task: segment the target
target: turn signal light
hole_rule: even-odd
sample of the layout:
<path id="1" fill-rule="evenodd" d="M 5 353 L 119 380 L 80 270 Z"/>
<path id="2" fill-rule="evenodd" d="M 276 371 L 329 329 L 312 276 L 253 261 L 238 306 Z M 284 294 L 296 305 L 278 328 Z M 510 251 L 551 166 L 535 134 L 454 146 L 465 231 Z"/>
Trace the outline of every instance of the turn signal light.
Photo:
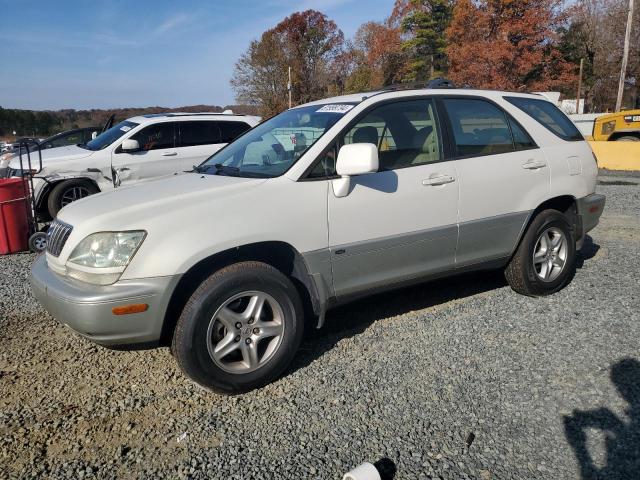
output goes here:
<path id="1" fill-rule="evenodd" d="M 112 307 L 112 313 L 115 315 L 124 315 L 136 313 L 141 313 L 147 311 L 148 307 L 148 304 L 133 304 L 129 305 L 125 305 L 117 307 Z"/>

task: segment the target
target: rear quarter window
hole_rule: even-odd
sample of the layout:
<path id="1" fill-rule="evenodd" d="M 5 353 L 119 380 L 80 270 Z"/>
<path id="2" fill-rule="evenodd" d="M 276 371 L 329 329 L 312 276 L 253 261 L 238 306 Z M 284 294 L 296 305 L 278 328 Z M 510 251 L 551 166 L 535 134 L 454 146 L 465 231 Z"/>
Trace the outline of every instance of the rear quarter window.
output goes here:
<path id="1" fill-rule="evenodd" d="M 553 104 L 546 100 L 521 97 L 503 97 L 509 102 L 524 112 L 557 136 L 566 141 L 581 141 L 585 139 L 580 132 L 570 119 L 558 108 Z"/>

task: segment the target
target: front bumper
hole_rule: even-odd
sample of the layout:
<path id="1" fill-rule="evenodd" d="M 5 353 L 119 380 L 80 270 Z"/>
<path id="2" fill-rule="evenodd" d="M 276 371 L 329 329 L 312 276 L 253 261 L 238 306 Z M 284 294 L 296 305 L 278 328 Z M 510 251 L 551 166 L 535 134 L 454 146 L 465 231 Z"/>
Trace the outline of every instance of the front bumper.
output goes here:
<path id="1" fill-rule="evenodd" d="M 106 346 L 116 347 L 154 344 L 160 340 L 166 310 L 173 292 L 180 276 L 161 277 L 119 281 L 112 285 L 106 286 L 93 285 L 60 276 L 48 268 L 45 255 L 40 255 L 32 266 L 31 275 L 31 284 L 34 295 L 55 319 L 93 342 Z M 147 303 L 149 307 L 145 312 L 123 315 L 113 315 L 112 308 L 129 304 Z"/>

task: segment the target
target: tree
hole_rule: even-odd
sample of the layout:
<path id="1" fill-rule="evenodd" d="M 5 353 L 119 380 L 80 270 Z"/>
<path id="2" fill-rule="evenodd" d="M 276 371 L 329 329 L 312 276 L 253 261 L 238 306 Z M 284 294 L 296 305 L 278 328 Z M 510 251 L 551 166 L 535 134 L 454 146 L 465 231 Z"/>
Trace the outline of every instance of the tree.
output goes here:
<path id="1" fill-rule="evenodd" d="M 308 10 L 303 12 L 297 12 L 286 18 L 273 28 L 263 33 L 260 39 L 252 42 L 249 47 L 236 64 L 231 84 L 235 90 L 238 101 L 260 105 L 262 116 L 270 116 L 287 108 L 287 83 L 288 67 L 292 72 L 292 92 L 295 103 L 302 103 L 325 97 L 330 86 L 335 79 L 333 65 L 340 57 L 343 52 L 344 36 L 335 23 L 322 13 L 314 10 Z"/>
<path id="2" fill-rule="evenodd" d="M 328 71 L 331 64 L 341 52 L 344 42 L 344 36 L 335 23 L 324 14 L 314 10 L 307 10 L 303 12 L 297 12 L 286 18 L 275 27 L 273 31 L 280 39 L 284 54 L 292 68 L 293 88 L 293 95 L 297 102 L 303 103 L 320 98 L 326 93 L 329 82 Z"/>
<path id="3" fill-rule="evenodd" d="M 451 24 L 446 32 L 447 46 L 446 50 L 449 60 L 449 77 L 456 83 L 474 87 L 513 90 L 546 90 L 575 84 L 577 68 L 564 59 L 557 45 L 556 31 L 565 19 L 560 9 L 562 0 L 459 0 L 453 9 Z"/>
<path id="4" fill-rule="evenodd" d="M 597 112 L 613 109 L 620 70 L 628 0 L 579 0 L 568 12 L 568 24 L 560 29 L 561 40 L 559 46 L 563 56 L 568 62 L 578 64 L 582 57 L 585 62 L 585 71 L 583 82 L 587 110 Z M 640 11 L 634 17 L 628 71 L 628 77 L 632 79 L 640 79 Z M 633 108 L 633 98 L 627 98 L 627 106 Z"/>
<path id="5" fill-rule="evenodd" d="M 347 91 L 360 91 L 380 88 L 400 81 L 404 72 L 406 62 L 402 47 L 401 33 L 399 27 L 392 25 L 389 18 L 383 22 L 367 22 L 360 27 L 355 35 L 351 54 L 357 64 L 347 82 Z"/>
<path id="6" fill-rule="evenodd" d="M 260 114 L 265 117 L 269 117 L 287 108 L 287 90 L 286 81 L 288 73 L 287 59 L 281 37 L 271 30 L 264 33 L 259 40 L 252 41 L 247 51 L 243 54 L 235 65 L 234 73 L 231 83 L 236 92 L 237 101 L 260 106 Z"/>
<path id="7" fill-rule="evenodd" d="M 407 72 L 405 77 L 406 81 L 419 81 L 423 82 L 435 76 L 442 76 L 447 68 L 447 59 L 445 50 L 446 44 L 445 32 L 450 23 L 452 11 L 452 2 L 448 0 L 397 0 L 395 14 L 401 16 L 401 28 L 406 37 L 402 45 L 407 54 L 408 60 Z"/>

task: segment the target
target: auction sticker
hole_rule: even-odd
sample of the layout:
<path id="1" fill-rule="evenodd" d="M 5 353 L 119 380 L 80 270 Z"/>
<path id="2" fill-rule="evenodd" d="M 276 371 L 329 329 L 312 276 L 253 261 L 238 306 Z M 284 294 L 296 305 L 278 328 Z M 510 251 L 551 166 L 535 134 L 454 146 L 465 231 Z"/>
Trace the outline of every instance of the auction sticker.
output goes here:
<path id="1" fill-rule="evenodd" d="M 347 104 L 328 104 L 317 110 L 316 113 L 338 113 L 343 114 L 347 112 L 352 109 L 355 105 Z"/>
<path id="2" fill-rule="evenodd" d="M 124 126 L 120 127 L 120 130 L 124 132 L 127 132 L 132 129 L 131 128 L 130 126 Z"/>

